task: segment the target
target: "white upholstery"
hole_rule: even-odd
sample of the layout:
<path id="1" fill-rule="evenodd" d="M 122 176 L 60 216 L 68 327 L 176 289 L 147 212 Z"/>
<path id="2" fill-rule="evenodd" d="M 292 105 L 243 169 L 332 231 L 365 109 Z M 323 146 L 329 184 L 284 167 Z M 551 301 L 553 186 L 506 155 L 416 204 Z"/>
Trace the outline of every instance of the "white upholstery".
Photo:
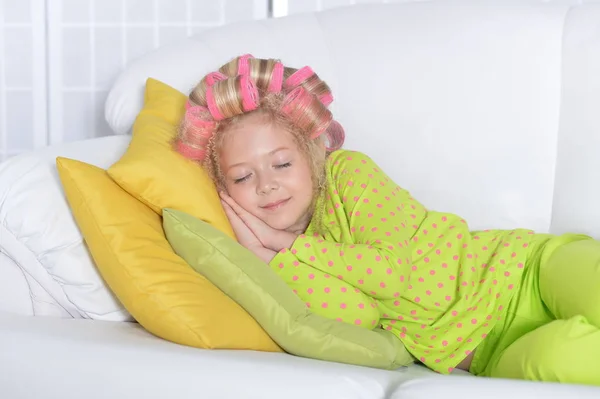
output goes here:
<path id="1" fill-rule="evenodd" d="M 600 389 L 455 376 L 442 377 L 416 366 L 389 372 L 263 353 L 199 350 L 178 346 L 151 336 L 135 323 L 119 322 L 130 318 L 99 277 L 70 213 L 53 166 L 55 155 L 68 156 L 106 168 L 123 154 L 134 119 L 141 108 L 145 79 L 155 77 L 187 93 L 200 77 L 235 56 L 249 52 L 259 57 L 276 57 L 293 66 L 310 65 L 330 84 L 334 92 L 333 112 L 347 131 L 346 147 L 367 152 L 397 181 L 431 209 L 454 212 L 464 217 L 472 229 L 526 227 L 542 232 L 582 232 L 600 238 L 600 158 L 596 156 L 600 143 L 600 6 L 505 5 L 501 6 L 417 3 L 360 6 L 266 21 L 249 22 L 214 30 L 149 54 L 127 68 L 115 84 L 106 105 L 106 119 L 119 136 L 74 143 L 20 156 L 0 165 L 0 313 L 0 321 L 0 397 L 123 398 L 127 397 L 346 398 L 517 398 L 600 397 Z M 29 315 L 59 316 L 42 318 Z"/>
<path id="2" fill-rule="evenodd" d="M 600 51 L 600 5 L 572 9 L 565 21 L 563 39 L 561 99 L 559 138 L 556 146 L 557 162 L 552 219 L 552 232 L 580 231 L 600 239 L 600 159 L 598 155 L 600 146 Z"/>
<path id="3" fill-rule="evenodd" d="M 431 399 L 435 398 L 462 399 L 505 399 L 509 397 L 521 399 L 561 399 L 573 397 L 579 399 L 597 399 L 600 389 L 586 387 L 478 378 L 459 372 L 450 377 L 436 375 L 419 365 L 392 371 L 380 370 L 301 358 L 283 354 L 262 353 L 250 351 L 200 350 L 173 344 L 150 335 L 137 324 L 19 316 L 0 314 L 0 397 L 14 399 L 46 398 L 51 399 L 128 399 L 132 398 L 157 399 L 173 398 L 180 399 L 218 398 L 231 399 L 363 399 Z"/>
<path id="4" fill-rule="evenodd" d="M 55 159 L 57 155 L 84 160 L 105 169 L 120 158 L 129 142 L 129 138 L 124 136 L 114 136 L 91 141 L 78 142 L 41 150 L 32 154 L 24 154 L 0 165 L 0 259 L 0 278 L 9 273 L 15 276 L 12 280 L 0 281 L 0 288 L 5 284 L 10 287 L 0 293 L 0 309 L 23 313 L 41 316 L 57 316 L 119 321 L 133 320 L 129 314 L 115 298 L 98 273 L 64 196 L 55 165 Z"/>

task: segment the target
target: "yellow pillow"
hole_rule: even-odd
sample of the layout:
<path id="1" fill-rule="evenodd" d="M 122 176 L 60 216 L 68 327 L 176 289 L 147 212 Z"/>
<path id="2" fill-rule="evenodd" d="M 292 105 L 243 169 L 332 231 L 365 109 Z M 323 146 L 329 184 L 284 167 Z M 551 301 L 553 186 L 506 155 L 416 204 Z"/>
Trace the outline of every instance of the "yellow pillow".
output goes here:
<path id="1" fill-rule="evenodd" d="M 180 344 L 202 348 L 218 349 L 244 349 L 277 352 L 282 351 L 247 312 L 174 253 L 164 234 L 161 216 L 120 188 L 103 169 L 78 161 L 65 158 L 57 158 L 57 167 L 71 209 L 101 275 L 125 307 L 140 324 L 155 335 Z"/>
<path id="2" fill-rule="evenodd" d="M 160 214 L 164 208 L 171 208 L 183 211 L 208 223 L 235 239 L 233 231 L 221 205 L 215 186 L 205 171 L 197 164 L 184 158 L 173 150 L 172 142 L 176 135 L 179 122 L 184 114 L 187 96 L 162 82 L 149 78 L 146 83 L 144 106 L 134 123 L 132 140 L 128 149 L 121 159 L 108 169 L 108 173 L 113 180 L 133 196 Z"/>

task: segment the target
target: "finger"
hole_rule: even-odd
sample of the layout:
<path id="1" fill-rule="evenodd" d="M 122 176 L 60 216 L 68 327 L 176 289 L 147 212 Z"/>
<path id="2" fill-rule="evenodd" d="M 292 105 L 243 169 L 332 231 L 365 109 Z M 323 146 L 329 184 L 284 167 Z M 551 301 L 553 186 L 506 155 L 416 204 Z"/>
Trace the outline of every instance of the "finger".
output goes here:
<path id="1" fill-rule="evenodd" d="M 225 200 L 221 199 L 220 201 L 225 210 L 230 209 L 231 209 L 231 208 L 227 202 Z"/>
<path id="2" fill-rule="evenodd" d="M 224 207 L 226 215 L 227 216 L 232 227 L 238 236 L 240 234 L 238 233 L 247 234 L 243 232 L 246 231 L 254 237 L 255 236 L 251 229 L 244 221 L 228 204 L 224 204 Z"/>
<path id="3" fill-rule="evenodd" d="M 222 206 L 226 213 L 227 212 L 231 210 L 231 207 L 228 205 L 229 204 L 222 199 L 220 201 L 220 202 Z"/>
<path id="4" fill-rule="evenodd" d="M 255 230 L 263 227 L 264 222 L 260 219 L 249 212 L 245 210 L 239 206 L 235 207 L 232 207 L 233 210 L 244 223 L 252 230 L 256 232 Z"/>
<path id="5" fill-rule="evenodd" d="M 219 197 L 220 196 L 222 200 L 231 200 L 231 197 L 224 191 L 220 191 L 219 193 Z"/>
<path id="6" fill-rule="evenodd" d="M 237 212 L 243 212 L 245 211 L 234 199 L 224 192 L 221 192 L 221 197 L 223 201 L 224 201 L 230 206 Z"/>
<path id="7" fill-rule="evenodd" d="M 231 222 L 235 222 L 237 218 L 239 220 L 240 220 L 239 216 L 237 214 L 226 202 L 222 201 L 221 202 L 226 215 L 230 221 Z"/>
<path id="8" fill-rule="evenodd" d="M 227 195 L 228 194 L 223 193 L 223 200 L 226 204 L 230 206 L 233 212 L 235 212 L 238 217 L 239 221 L 247 226 L 256 238 L 257 237 L 264 245 L 265 236 L 265 232 L 271 229 L 266 223 L 256 216 L 242 208 L 234 199 Z"/>
<path id="9" fill-rule="evenodd" d="M 245 246 L 261 244 L 257 237 L 252 231 L 232 208 L 228 204 L 223 201 L 221 201 L 226 214 L 233 229 L 237 239 L 239 243 Z"/>
<path id="10" fill-rule="evenodd" d="M 240 220 L 241 222 L 241 220 L 237 213 L 232 209 L 230 205 L 223 201 L 221 201 L 221 203 L 226 214 L 226 215 L 230 220 L 231 221 L 235 221 L 235 219 Z"/>
<path id="11" fill-rule="evenodd" d="M 229 205 L 224 202 L 222 202 L 223 207 L 225 211 L 225 213 L 237 237 L 239 234 L 241 229 L 246 228 L 247 228 L 242 220 L 233 210 Z"/>
<path id="12" fill-rule="evenodd" d="M 235 212 L 239 214 L 245 212 L 246 212 L 235 200 L 226 194 L 225 195 L 224 193 L 222 198 L 224 202 L 228 204 Z"/>
<path id="13" fill-rule="evenodd" d="M 239 205 L 234 199 L 226 195 L 222 198 L 230 208 L 247 224 L 262 223 L 262 221 Z"/>

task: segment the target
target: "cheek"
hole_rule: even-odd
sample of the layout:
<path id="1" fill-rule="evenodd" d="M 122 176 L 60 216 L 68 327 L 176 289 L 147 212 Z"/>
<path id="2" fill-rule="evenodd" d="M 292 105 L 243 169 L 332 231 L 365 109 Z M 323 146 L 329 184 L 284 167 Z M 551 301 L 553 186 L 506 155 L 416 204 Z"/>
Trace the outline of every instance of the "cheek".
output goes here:
<path id="1" fill-rule="evenodd" d="M 312 199 L 313 192 L 312 181 L 312 177 L 310 169 L 306 166 L 299 170 L 295 175 L 294 179 L 296 184 L 294 185 L 296 189 L 296 194 L 298 194 L 302 197 Z"/>
<path id="2" fill-rule="evenodd" d="M 241 185 L 233 184 L 227 185 L 227 189 L 229 196 L 243 208 L 249 210 L 253 203 L 254 197 L 252 194 L 253 191 L 249 184 L 239 184 Z"/>

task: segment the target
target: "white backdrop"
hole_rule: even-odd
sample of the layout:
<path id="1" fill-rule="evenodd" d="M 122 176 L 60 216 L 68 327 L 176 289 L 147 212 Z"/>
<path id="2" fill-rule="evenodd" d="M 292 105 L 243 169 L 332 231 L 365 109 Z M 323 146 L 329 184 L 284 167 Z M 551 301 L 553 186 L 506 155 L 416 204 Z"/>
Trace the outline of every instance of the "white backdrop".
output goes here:
<path id="1" fill-rule="evenodd" d="M 317 11 L 361 3 L 378 3 L 427 0 L 0 0 L 0 161 L 15 154 L 51 144 L 113 134 L 104 119 L 103 108 L 105 99 L 114 79 L 130 61 L 149 51 L 179 38 L 189 36 L 210 28 L 242 20 L 282 16 L 304 12 Z M 505 2 L 509 1 L 575 4 L 600 0 L 495 0 Z M 459 0 L 431 0 L 451 2 Z"/>

